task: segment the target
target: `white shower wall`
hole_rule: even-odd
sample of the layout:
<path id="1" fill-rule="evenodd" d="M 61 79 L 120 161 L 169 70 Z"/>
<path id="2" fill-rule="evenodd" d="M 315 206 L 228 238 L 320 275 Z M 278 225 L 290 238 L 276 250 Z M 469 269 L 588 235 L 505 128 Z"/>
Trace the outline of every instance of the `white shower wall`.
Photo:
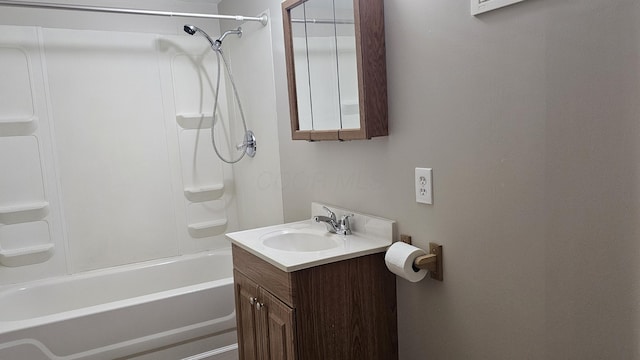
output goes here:
<path id="1" fill-rule="evenodd" d="M 207 142 L 200 142 L 196 148 L 192 136 L 199 131 L 176 126 L 176 114 L 199 114 L 210 110 L 211 91 L 197 83 L 163 82 L 160 73 L 175 70 L 177 74 L 199 71 L 197 63 L 173 61 L 183 51 L 199 54 L 207 51 L 201 42 L 183 37 L 159 37 L 148 34 L 45 29 L 43 33 L 55 130 L 55 136 L 72 270 L 77 271 L 181 254 L 183 248 L 193 251 L 226 246 L 226 240 L 220 236 L 226 227 L 206 228 L 211 231 L 203 235 L 189 234 L 187 226 L 216 220 L 227 221 L 234 228 L 236 218 L 229 192 L 221 200 L 214 198 L 205 202 L 187 202 L 183 200 L 185 189 L 198 185 L 223 185 L 224 173 L 222 164 L 212 156 Z M 172 93 L 192 92 L 201 102 L 182 105 L 181 112 L 170 110 L 171 97 L 163 96 L 162 88 L 183 85 Z M 193 163 L 204 151 L 211 163 Z M 212 66 L 212 57 L 206 56 L 206 65 Z M 207 175 L 192 176 L 199 171 Z M 180 182 L 174 172 L 181 173 Z M 178 153 L 183 154 L 182 159 L 176 159 Z M 186 214 L 178 219 L 177 212 Z M 163 78 L 174 78 L 171 73 Z M 203 94 L 199 96 L 190 87 Z M 194 179 L 205 183 L 194 183 Z"/>
<path id="2" fill-rule="evenodd" d="M 183 35 L 160 35 L 152 33 L 43 28 L 32 26 L 0 26 L 0 102 L 0 176 L 0 255 L 33 252 L 0 266 L 0 285 L 230 246 L 223 233 L 240 228 L 238 213 L 241 185 L 234 181 L 234 169 L 215 158 L 209 139 L 215 72 L 215 56 L 202 38 Z M 249 214 L 253 222 L 273 223 L 282 221 L 281 189 L 270 188 L 273 195 L 261 197 L 263 208 Z M 256 178 L 263 166 L 277 164 L 277 146 L 264 146 L 257 158 L 242 161 L 257 164 L 257 170 L 245 164 L 244 174 Z M 271 121 L 275 130 L 275 109 L 258 109 L 264 115 L 258 120 L 248 117 L 249 126 L 258 121 Z M 223 81 L 220 97 L 220 121 L 229 122 Z M 36 204 L 40 209 L 15 212 Z M 236 74 L 245 70 L 233 63 Z M 255 113 L 250 103 L 244 112 Z M 277 136 L 263 144 L 277 143 Z"/>
<path id="3" fill-rule="evenodd" d="M 50 274 L 64 273 L 66 267 L 65 254 L 58 194 L 50 132 L 50 116 L 47 105 L 46 76 L 43 70 L 43 60 L 40 55 L 40 35 L 36 28 L 16 28 L 0 27 L 0 102 L 0 208 L 0 284 L 22 281 Z"/>
<path id="4" fill-rule="evenodd" d="M 276 19 L 272 19 L 272 13 L 266 9 L 259 12 L 268 14 L 270 21 L 265 27 L 255 22 L 242 24 L 243 35 L 241 39 L 227 38 L 223 46 L 233 68 L 233 76 L 237 87 L 249 128 L 256 133 L 258 153 L 254 159 L 241 161 L 234 166 L 235 185 L 242 191 L 237 191 L 239 212 L 243 215 L 239 218 L 240 226 L 245 229 L 283 223 L 282 186 L 280 166 L 278 127 L 278 113 L 276 107 L 276 94 L 272 38 L 273 27 L 281 27 L 281 23 Z M 231 116 L 238 121 L 240 115 L 237 105 L 229 105 Z M 237 23 L 226 21 L 221 23 L 221 30 L 238 27 Z M 232 104 L 231 91 L 228 91 L 228 103 Z"/>

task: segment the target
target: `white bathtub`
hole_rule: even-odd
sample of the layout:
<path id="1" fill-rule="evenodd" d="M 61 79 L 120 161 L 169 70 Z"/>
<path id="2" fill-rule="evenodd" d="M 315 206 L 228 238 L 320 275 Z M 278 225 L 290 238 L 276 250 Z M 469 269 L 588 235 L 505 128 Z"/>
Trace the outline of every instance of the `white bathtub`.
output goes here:
<path id="1" fill-rule="evenodd" d="M 230 359 L 235 357 L 235 318 L 231 253 L 228 248 L 220 251 L 191 255 L 132 265 L 118 267 L 0 288 L 0 360 L 48 360 L 142 358 L 147 359 L 178 359 L 175 351 L 170 350 L 177 344 L 186 349 L 189 344 L 208 344 L 207 353 L 201 356 L 195 355 L 194 359 Z"/>

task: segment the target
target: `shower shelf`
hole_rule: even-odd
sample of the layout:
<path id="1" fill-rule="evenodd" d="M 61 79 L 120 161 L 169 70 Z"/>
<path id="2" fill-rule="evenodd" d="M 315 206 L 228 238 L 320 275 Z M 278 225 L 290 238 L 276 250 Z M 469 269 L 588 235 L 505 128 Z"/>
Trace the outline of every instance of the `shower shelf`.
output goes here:
<path id="1" fill-rule="evenodd" d="M 179 125 L 184 129 L 200 129 L 211 128 L 213 120 L 213 116 L 210 114 L 198 113 L 184 114 L 177 114 L 176 119 Z"/>
<path id="2" fill-rule="evenodd" d="M 43 244 L 23 248 L 7 250 L 0 250 L 0 265 L 7 267 L 14 267 L 34 264 L 43 262 L 49 259 L 53 254 L 54 244 Z"/>
<path id="3" fill-rule="evenodd" d="M 36 202 L 34 203 L 28 203 L 24 204 L 0 207 L 0 224 L 12 224 L 35 221 L 40 220 L 47 216 L 49 204 L 48 202 Z"/>
<path id="4" fill-rule="evenodd" d="M 15 119 L 0 119 L 0 136 L 20 136 L 29 135 L 35 132 L 37 128 L 37 124 L 38 118 L 34 116 L 29 118 Z"/>
<path id="5" fill-rule="evenodd" d="M 217 220 L 209 221 L 205 222 L 190 224 L 188 225 L 188 229 L 191 236 L 197 238 L 219 235 L 226 229 L 227 219 L 219 219 Z"/>
<path id="6" fill-rule="evenodd" d="M 192 202 L 201 202 L 219 199 L 223 195 L 224 191 L 224 185 L 220 184 L 207 186 L 184 188 L 184 194 L 187 199 Z"/>

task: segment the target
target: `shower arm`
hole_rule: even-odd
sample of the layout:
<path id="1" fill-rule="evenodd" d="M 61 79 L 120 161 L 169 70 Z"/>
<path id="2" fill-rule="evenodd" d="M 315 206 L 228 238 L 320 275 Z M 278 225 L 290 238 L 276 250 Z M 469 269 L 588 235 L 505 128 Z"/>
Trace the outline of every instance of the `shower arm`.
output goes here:
<path id="1" fill-rule="evenodd" d="M 217 40 L 218 41 L 221 43 L 222 43 L 225 37 L 231 34 L 236 35 L 237 35 L 240 37 L 242 37 L 242 29 L 243 28 L 239 27 L 236 29 L 228 30 L 223 33 Z"/>
<path id="2" fill-rule="evenodd" d="M 193 13 L 175 12 L 151 10 L 120 8 L 103 7 L 83 5 L 79 5 L 61 4 L 31 1 L 0 0 L 0 6 L 8 6 L 34 8 L 83 11 L 107 13 L 133 14 L 171 17 L 175 16 L 184 17 L 203 18 L 225 20 L 248 21 L 260 22 L 265 27 L 268 22 L 268 18 L 266 14 L 256 17 L 252 17 L 236 15 L 225 15 L 213 14 Z"/>

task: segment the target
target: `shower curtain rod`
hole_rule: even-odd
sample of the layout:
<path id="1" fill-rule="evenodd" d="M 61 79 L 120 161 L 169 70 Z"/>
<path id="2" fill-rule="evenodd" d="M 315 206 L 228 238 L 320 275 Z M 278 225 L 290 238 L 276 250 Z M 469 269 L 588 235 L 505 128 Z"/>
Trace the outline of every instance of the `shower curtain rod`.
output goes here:
<path id="1" fill-rule="evenodd" d="M 268 20 L 266 13 L 258 17 L 253 17 L 234 15 L 227 15 L 192 13 L 176 12 L 149 10 L 104 7 L 81 5 L 72 5 L 51 3 L 28 1 L 22 1 L 0 0 L 0 5 L 5 5 L 9 6 L 35 8 L 85 11 L 107 13 L 112 13 L 131 14 L 174 17 L 172 16 L 216 19 L 224 20 L 247 21 L 255 21 L 259 22 L 264 26 L 267 24 Z"/>

